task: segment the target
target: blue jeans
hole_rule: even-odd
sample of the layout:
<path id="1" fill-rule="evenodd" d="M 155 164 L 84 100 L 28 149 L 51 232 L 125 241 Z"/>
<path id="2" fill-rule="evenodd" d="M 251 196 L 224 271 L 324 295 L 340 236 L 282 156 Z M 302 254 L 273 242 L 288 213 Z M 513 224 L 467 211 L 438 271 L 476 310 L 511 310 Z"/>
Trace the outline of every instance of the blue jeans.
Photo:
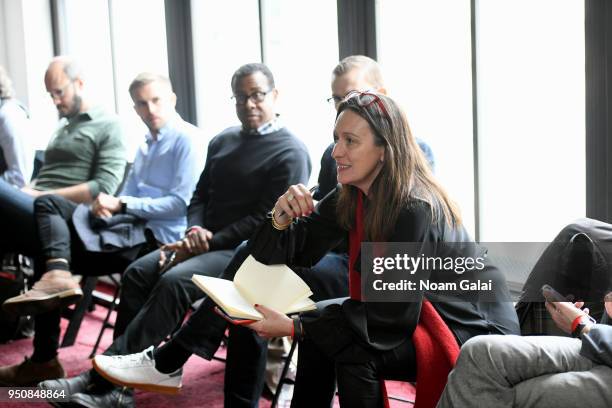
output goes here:
<path id="1" fill-rule="evenodd" d="M 34 198 L 14 187 L 3 180 L 0 180 L 0 251 L 5 252 L 17 252 L 31 256 L 35 255 L 39 252 L 38 235 L 34 215 Z"/>

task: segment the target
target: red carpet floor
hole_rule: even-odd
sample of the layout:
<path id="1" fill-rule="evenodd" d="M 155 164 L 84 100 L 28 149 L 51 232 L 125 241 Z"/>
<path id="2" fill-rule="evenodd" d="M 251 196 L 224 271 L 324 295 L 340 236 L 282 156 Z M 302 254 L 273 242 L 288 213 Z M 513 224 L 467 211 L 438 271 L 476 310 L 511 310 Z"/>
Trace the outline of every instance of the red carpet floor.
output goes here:
<path id="1" fill-rule="evenodd" d="M 173 406 L 184 408 L 197 407 L 223 408 L 223 396 L 222 392 L 224 363 L 215 361 L 210 362 L 193 355 L 185 366 L 182 392 L 177 396 L 170 396 L 138 391 L 136 395 L 137 406 L 153 408 Z M 87 315 L 83 321 L 76 343 L 71 347 L 60 349 L 60 359 L 69 377 L 91 368 L 91 362 L 88 358 L 99 332 L 102 322 L 107 310 L 98 306 L 95 311 Z M 5 344 L 0 344 L 0 365 L 14 364 L 22 360 L 24 356 L 31 354 L 31 339 L 24 339 Z M 414 388 L 408 383 L 388 382 L 389 394 L 402 396 L 403 398 L 414 399 Z M 45 404 L 33 403 L 0 403 L 1 407 L 20 408 L 31 408 L 49 406 Z M 108 346 L 112 339 L 111 330 L 106 330 L 102 343 L 102 350 Z M 391 407 L 411 407 L 411 404 L 392 401 Z M 260 402 L 260 408 L 267 408 L 271 405 L 269 400 L 262 398 Z M 65 330 L 67 322 L 62 318 L 62 330 Z M 279 406 L 289 406 L 288 402 Z"/>

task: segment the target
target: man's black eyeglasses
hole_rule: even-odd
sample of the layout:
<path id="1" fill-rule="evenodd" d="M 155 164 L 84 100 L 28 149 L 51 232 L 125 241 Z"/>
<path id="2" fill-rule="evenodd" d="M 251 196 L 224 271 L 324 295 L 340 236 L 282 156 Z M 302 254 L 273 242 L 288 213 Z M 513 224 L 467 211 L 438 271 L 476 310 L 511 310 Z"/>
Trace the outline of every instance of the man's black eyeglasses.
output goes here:
<path id="1" fill-rule="evenodd" d="M 246 104 L 247 100 L 251 100 L 255 103 L 259 103 L 264 101 L 266 96 L 273 90 L 269 90 L 265 92 L 261 91 L 257 91 L 252 93 L 248 95 L 242 94 L 236 94 L 232 96 L 237 106 L 238 105 L 242 105 Z"/>
<path id="2" fill-rule="evenodd" d="M 342 97 L 335 95 L 333 95 L 325 100 L 331 104 L 333 103 L 336 107 L 349 95 L 357 92 L 362 92 L 360 91 L 356 90 L 350 90 Z M 369 88 L 366 90 L 362 91 L 363 92 L 370 92 Z"/>

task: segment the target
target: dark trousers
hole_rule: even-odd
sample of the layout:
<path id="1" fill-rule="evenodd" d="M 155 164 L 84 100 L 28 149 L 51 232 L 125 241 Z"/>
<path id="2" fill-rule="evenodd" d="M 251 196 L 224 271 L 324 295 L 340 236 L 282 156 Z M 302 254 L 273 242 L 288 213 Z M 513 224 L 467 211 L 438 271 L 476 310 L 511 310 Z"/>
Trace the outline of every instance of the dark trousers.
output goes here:
<path id="1" fill-rule="evenodd" d="M 410 339 L 394 349 L 382 352 L 377 352 L 373 350 L 365 352 L 362 360 L 358 362 L 342 361 L 337 361 L 324 354 L 310 338 L 306 337 L 299 345 L 298 364 L 295 384 L 291 407 L 296 408 L 330 407 L 334 396 L 337 381 L 340 405 L 344 407 L 361 407 L 376 408 L 383 407 L 380 379 L 415 381 L 416 376 L 416 356 L 414 346 Z M 316 311 L 306 313 L 302 318 L 315 319 L 325 307 L 334 303 L 342 303 L 346 298 L 318 302 Z"/>
<path id="2" fill-rule="evenodd" d="M 223 250 L 207 252 L 188 259 L 161 274 L 158 263 L 160 256 L 159 249 L 146 255 L 129 265 L 122 278 L 122 289 L 114 333 L 114 341 L 104 354 L 111 355 L 122 355 L 138 352 L 152 345 L 157 345 L 174 330 L 184 317 L 191 304 L 205 295 L 191 280 L 192 274 L 198 274 L 217 277 L 224 271 L 235 250 Z"/>
<path id="3" fill-rule="evenodd" d="M 264 376 L 267 354 L 267 341 L 261 338 L 253 331 L 247 328 L 230 325 L 224 387 L 225 407 L 257 407 L 264 384 Z M 210 359 L 216 351 L 227 326 L 226 321 L 213 312 L 214 302 L 208 297 L 172 339 L 184 348 L 204 358 Z M 348 295 L 348 279 L 347 256 L 330 253 L 312 268 L 295 268 L 296 273 L 308 284 L 313 292 L 313 300 L 319 300 Z M 248 255 L 248 248 L 244 244 L 238 248 L 232 260 L 221 276 L 225 279 L 232 280 L 239 267 Z"/>
<path id="4" fill-rule="evenodd" d="M 48 195 L 37 198 L 34 203 L 40 241 L 40 254 L 37 264 L 44 265 L 44 261 L 53 258 L 66 258 L 70 263 L 70 268 L 74 273 L 89 276 L 96 276 L 120 273 L 128 266 L 130 261 L 119 252 L 91 252 L 86 250 L 75 229 L 72 222 L 72 216 L 77 206 L 74 202 L 56 195 Z M 35 316 L 34 356 L 37 361 L 47 361 L 56 355 L 59 344 L 60 328 L 60 309 Z M 45 271 L 42 267 L 36 267 L 35 280 L 38 280 Z M 141 247 L 144 251 L 145 244 Z"/>
<path id="5" fill-rule="evenodd" d="M 3 180 L 0 180 L 0 251 L 7 252 L 18 252 L 30 256 L 36 255 L 38 251 L 38 244 L 37 231 L 34 216 L 34 198 L 14 187 Z"/>

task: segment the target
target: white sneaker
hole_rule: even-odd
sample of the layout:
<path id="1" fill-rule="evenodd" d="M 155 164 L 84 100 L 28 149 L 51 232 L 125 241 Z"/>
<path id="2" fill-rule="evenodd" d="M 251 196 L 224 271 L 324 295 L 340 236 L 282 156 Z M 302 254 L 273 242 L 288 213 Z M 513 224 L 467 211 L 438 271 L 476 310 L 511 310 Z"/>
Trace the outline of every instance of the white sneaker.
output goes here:
<path id="1" fill-rule="evenodd" d="M 141 352 L 123 356 L 115 356 L 97 355 L 93 360 L 93 365 L 97 372 L 101 374 L 104 378 L 118 385 L 155 392 L 170 394 L 177 394 L 180 390 L 182 386 L 182 368 L 170 374 L 161 373 L 155 367 L 155 362 L 153 358 L 153 353 L 154 347 L 152 346 Z"/>

